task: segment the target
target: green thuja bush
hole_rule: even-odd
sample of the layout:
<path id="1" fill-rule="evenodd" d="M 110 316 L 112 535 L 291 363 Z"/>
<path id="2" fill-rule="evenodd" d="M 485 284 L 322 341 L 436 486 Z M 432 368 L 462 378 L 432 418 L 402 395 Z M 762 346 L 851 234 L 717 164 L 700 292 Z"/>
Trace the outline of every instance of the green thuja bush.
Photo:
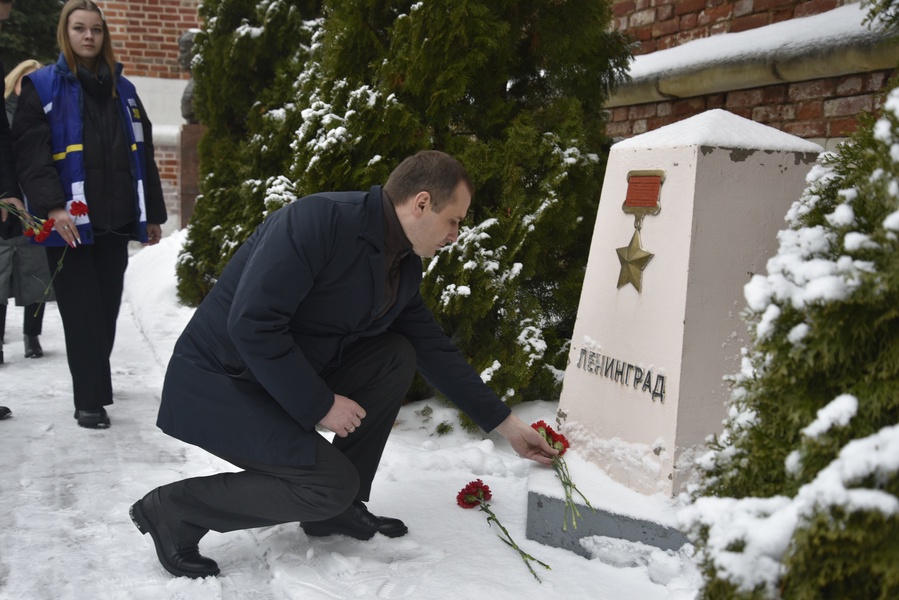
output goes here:
<path id="1" fill-rule="evenodd" d="M 723 435 L 714 440 L 711 451 L 699 461 L 704 476 L 684 517 L 700 550 L 706 582 L 702 597 L 715 600 L 777 598 L 802 599 L 840 598 L 885 599 L 899 596 L 899 300 L 899 90 L 893 89 L 885 100 L 880 118 L 866 117 L 855 135 L 835 153 L 822 155 L 809 177 L 810 185 L 786 216 L 789 227 L 779 234 L 779 253 L 768 262 L 767 275 L 756 275 L 746 287 L 747 315 L 753 335 L 753 349 L 746 354 L 743 371 L 735 377 L 731 410 Z"/>
<path id="2" fill-rule="evenodd" d="M 206 295 L 235 250 L 263 219 L 266 184 L 285 172 L 291 162 L 290 139 L 280 131 L 287 125 L 284 105 L 292 101 L 294 83 L 308 57 L 315 20 L 321 16 L 321 2 L 294 0 L 208 0 L 201 5 L 199 12 L 205 24 L 195 39 L 192 74 L 195 79 L 194 110 L 206 131 L 200 143 L 200 191 L 191 220 L 190 229 L 177 265 L 179 299 L 189 305 L 197 305 Z"/>
<path id="3" fill-rule="evenodd" d="M 864 0 L 863 5 L 867 7 L 869 12 L 866 18 L 866 22 L 893 31 L 899 31 L 899 4 L 894 0 Z"/>
<path id="4" fill-rule="evenodd" d="M 34 59 L 45 65 L 54 64 L 58 58 L 59 52 L 56 37 L 57 26 L 63 4 L 63 0 L 15 0 L 14 7 L 8 20 L 3 25 L 0 37 L 0 56 L 7 75 L 16 65 L 25 60 Z"/>
<path id="5" fill-rule="evenodd" d="M 179 265 L 179 294 L 186 303 L 200 302 L 236 247 L 268 213 L 304 195 L 324 190 L 364 189 L 383 183 L 400 160 L 422 149 L 438 149 L 454 155 L 469 169 L 477 191 L 458 244 L 427 263 L 422 293 L 440 321 L 474 365 L 509 402 L 556 396 L 577 308 L 609 144 L 605 136 L 603 104 L 617 81 L 623 79 L 630 55 L 627 40 L 610 30 L 611 12 L 608 2 L 558 2 L 554 0 L 436 0 L 427 2 L 326 0 L 319 4 L 282 0 L 255 4 L 242 0 L 216 0 L 203 4 L 206 27 L 198 38 L 197 87 L 202 91 L 200 118 L 209 129 L 201 148 L 202 192 Z"/>

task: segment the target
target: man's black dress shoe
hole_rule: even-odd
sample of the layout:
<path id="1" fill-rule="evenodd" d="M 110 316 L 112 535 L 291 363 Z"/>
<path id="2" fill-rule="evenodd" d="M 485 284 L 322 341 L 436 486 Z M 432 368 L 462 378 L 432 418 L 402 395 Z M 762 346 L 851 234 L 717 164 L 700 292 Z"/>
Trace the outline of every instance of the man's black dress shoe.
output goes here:
<path id="1" fill-rule="evenodd" d="M 92 409 L 76 409 L 74 416 L 77 421 L 79 426 L 87 428 L 98 429 L 104 429 L 110 427 L 110 421 L 104 407 Z"/>
<path id="2" fill-rule="evenodd" d="M 215 560 L 200 555 L 197 542 L 179 540 L 176 532 L 164 522 L 159 521 L 159 498 L 158 490 L 154 490 L 132 505 L 129 511 L 130 517 L 141 534 L 150 533 L 154 543 L 158 559 L 164 568 L 173 575 L 195 578 L 219 575 L 220 570 Z"/>
<path id="3" fill-rule="evenodd" d="M 9 408 L 4 406 L 0 406 L 0 420 L 3 420 L 8 418 L 12 416 L 12 412 Z"/>
<path id="4" fill-rule="evenodd" d="M 307 536 L 328 536 L 334 534 L 343 534 L 361 540 L 367 540 L 373 537 L 376 532 L 392 538 L 403 536 L 408 532 L 408 528 L 401 520 L 393 518 L 376 516 L 369 512 L 364 503 L 360 501 L 354 501 L 349 508 L 337 516 L 321 521 L 300 523 Z"/>
<path id="5" fill-rule="evenodd" d="M 25 358 L 38 358 L 43 356 L 43 352 L 38 336 L 33 336 L 25 335 L 24 338 L 25 354 Z"/>

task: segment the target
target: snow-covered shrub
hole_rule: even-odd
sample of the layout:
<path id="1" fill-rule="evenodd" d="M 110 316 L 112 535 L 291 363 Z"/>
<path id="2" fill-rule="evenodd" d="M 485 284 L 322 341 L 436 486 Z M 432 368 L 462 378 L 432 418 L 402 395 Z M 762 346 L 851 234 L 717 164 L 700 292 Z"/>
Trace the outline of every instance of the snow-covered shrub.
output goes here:
<path id="1" fill-rule="evenodd" d="M 383 183 L 400 160 L 422 149 L 441 149 L 457 157 L 472 175 L 477 189 L 460 244 L 427 263 L 423 295 L 446 330 L 499 394 L 511 401 L 555 397 L 577 308 L 599 198 L 609 141 L 604 133 L 604 101 L 626 69 L 630 54 L 625 38 L 610 29 L 612 14 L 609 2 L 401 1 L 209 0 L 203 3 L 204 30 L 197 36 L 199 52 L 195 65 L 199 118 L 208 129 L 201 146 L 201 190 L 179 267 L 179 296 L 192 304 L 203 298 L 235 248 L 269 212 L 298 197 L 318 191 L 364 189 Z"/>
<path id="2" fill-rule="evenodd" d="M 899 597 L 899 329 L 899 88 L 886 97 L 880 118 L 868 117 L 855 135 L 834 154 L 824 154 L 810 174 L 808 188 L 787 214 L 788 227 L 779 234 L 779 252 L 768 262 L 766 275 L 756 275 L 746 287 L 747 316 L 754 333 L 754 345 L 734 383 L 731 410 L 725 429 L 699 463 L 705 477 L 681 517 L 701 550 L 706 582 L 704 597 L 715 600 L 777 598 L 802 599 L 838 598 L 883 599 Z"/>
<path id="3" fill-rule="evenodd" d="M 190 223 L 190 228 L 177 267 L 179 300 L 194 307 L 204 298 L 236 249 L 263 219 L 270 195 L 274 196 L 275 204 L 290 201 L 284 194 L 286 188 L 280 177 L 286 173 L 291 153 L 289 132 L 298 126 L 299 116 L 292 104 L 294 83 L 306 62 L 321 13 L 320 2 L 292 0 L 204 0 L 199 9 L 204 25 L 195 38 L 192 74 L 195 79 L 194 109 L 206 131 L 200 143 L 200 191 Z"/>

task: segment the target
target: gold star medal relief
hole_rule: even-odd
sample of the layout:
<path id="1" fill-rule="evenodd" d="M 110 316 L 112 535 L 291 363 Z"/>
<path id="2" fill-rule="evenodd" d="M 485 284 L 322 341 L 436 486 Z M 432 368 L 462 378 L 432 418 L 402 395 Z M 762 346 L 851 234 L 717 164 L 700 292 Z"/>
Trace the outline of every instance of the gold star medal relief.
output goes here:
<path id="1" fill-rule="evenodd" d="M 621 267 L 617 285 L 619 289 L 630 282 L 638 292 L 642 293 L 642 279 L 643 271 L 654 256 L 643 248 L 640 232 L 642 227 L 643 218 L 647 215 L 657 215 L 660 211 L 660 190 L 664 177 L 664 173 L 660 171 L 632 172 L 628 174 L 628 186 L 625 200 L 622 207 L 623 212 L 627 214 L 633 214 L 635 218 L 634 225 L 635 230 L 629 244 L 616 250 Z"/>

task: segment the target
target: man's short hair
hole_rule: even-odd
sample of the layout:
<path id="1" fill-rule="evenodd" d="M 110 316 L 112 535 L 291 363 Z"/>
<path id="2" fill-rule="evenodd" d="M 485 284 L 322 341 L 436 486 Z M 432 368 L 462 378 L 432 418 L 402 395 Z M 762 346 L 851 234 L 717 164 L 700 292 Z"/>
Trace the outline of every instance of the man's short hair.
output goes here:
<path id="1" fill-rule="evenodd" d="M 453 157 L 443 152 L 432 150 L 425 150 L 406 158 L 393 170 L 384 186 L 386 193 L 395 206 L 403 205 L 420 192 L 427 191 L 431 196 L 432 211 L 438 212 L 452 200 L 454 193 L 460 182 L 465 184 L 472 196 L 474 192 L 474 187 L 470 177 L 462 165 Z"/>

